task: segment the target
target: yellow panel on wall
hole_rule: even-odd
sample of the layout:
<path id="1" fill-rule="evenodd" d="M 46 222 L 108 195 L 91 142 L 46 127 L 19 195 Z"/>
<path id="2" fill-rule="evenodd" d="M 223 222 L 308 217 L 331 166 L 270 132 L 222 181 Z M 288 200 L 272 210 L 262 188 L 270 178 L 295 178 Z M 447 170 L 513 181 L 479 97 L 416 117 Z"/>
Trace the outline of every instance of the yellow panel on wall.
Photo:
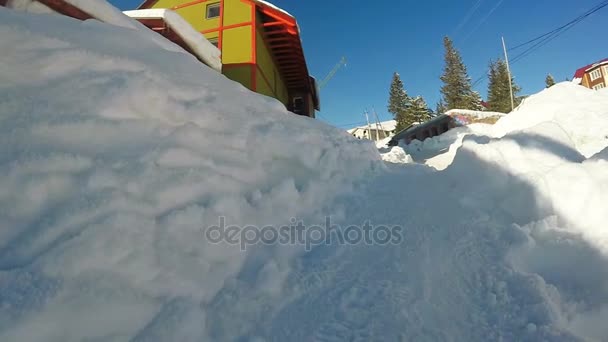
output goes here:
<path id="1" fill-rule="evenodd" d="M 252 62 L 252 37 L 251 31 L 252 27 L 250 25 L 226 30 L 223 31 L 222 44 L 222 61 L 224 64 L 239 63 L 245 63 Z"/>
<path id="2" fill-rule="evenodd" d="M 248 22 L 251 22 L 251 8 L 252 4 L 246 3 L 240 0 L 224 0 L 224 13 L 223 26 L 227 26 L 237 24 Z"/>

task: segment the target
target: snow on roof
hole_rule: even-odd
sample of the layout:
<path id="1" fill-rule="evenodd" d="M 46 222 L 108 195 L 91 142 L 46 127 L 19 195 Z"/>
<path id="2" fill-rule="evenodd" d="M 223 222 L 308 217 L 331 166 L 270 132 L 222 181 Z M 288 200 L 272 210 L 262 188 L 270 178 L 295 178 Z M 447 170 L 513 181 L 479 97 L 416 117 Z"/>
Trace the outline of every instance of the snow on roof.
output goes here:
<path id="1" fill-rule="evenodd" d="M 69 4 L 85 12 L 96 19 L 111 24 L 128 28 L 136 28 L 135 24 L 125 16 L 116 8 L 104 0 L 62 0 L 62 2 Z M 45 5 L 35 0 L 12 0 L 7 3 L 6 6 L 13 9 L 39 13 L 44 12 L 48 13 L 54 11 Z"/>
<path id="2" fill-rule="evenodd" d="M 577 69 L 574 75 L 574 79 L 582 79 L 584 75 L 588 70 L 604 64 L 608 64 L 608 58 L 606 58 L 599 61 L 585 66 L 581 68 Z"/>
<path id="3" fill-rule="evenodd" d="M 255 2 L 260 4 L 265 5 L 283 13 L 284 14 L 293 18 L 295 17 L 288 12 L 271 3 L 267 1 L 261 0 L 252 0 Z"/>
<path id="4" fill-rule="evenodd" d="M 81 10 L 95 19 L 105 23 L 126 28 L 139 30 L 148 38 L 164 49 L 170 51 L 186 53 L 182 48 L 153 32 L 137 21 L 129 17 L 113 6 L 104 0 L 60 0 Z M 33 0 L 12 0 L 5 5 L 9 8 L 32 13 L 58 13 L 40 2 Z"/>
<path id="5" fill-rule="evenodd" d="M 294 19 L 295 25 L 299 36 L 301 33 L 300 28 L 295 17 L 288 12 L 271 3 L 267 1 L 261 0 L 251 0 L 254 2 L 260 5 L 268 7 L 290 17 Z"/>
<path id="6" fill-rule="evenodd" d="M 167 9 L 146 9 L 142 10 L 135 10 L 122 12 L 126 15 L 132 18 L 144 19 L 145 18 L 162 18 L 168 26 L 191 48 L 198 58 L 217 71 L 221 72 L 222 65 L 220 57 L 221 53 L 219 49 L 209 42 L 201 33 L 197 31 L 186 21 L 178 14 L 171 10 Z"/>
<path id="7" fill-rule="evenodd" d="M 390 120 L 381 122 L 380 123 L 382 130 L 388 131 L 392 131 L 396 129 L 397 124 L 396 120 Z M 359 129 L 363 130 L 367 130 L 368 126 L 367 125 L 363 125 L 363 126 L 354 127 L 350 129 L 346 131 L 350 133 L 354 132 Z M 371 122 L 370 123 L 371 129 L 375 129 L 377 128 L 375 123 Z"/>
<path id="8" fill-rule="evenodd" d="M 503 116 L 507 115 L 505 113 L 488 111 L 478 111 L 462 109 L 452 109 L 447 111 L 446 110 L 445 114 L 451 116 L 460 114 L 461 115 L 468 115 L 473 116 L 479 118 L 485 118 L 499 116 Z"/>

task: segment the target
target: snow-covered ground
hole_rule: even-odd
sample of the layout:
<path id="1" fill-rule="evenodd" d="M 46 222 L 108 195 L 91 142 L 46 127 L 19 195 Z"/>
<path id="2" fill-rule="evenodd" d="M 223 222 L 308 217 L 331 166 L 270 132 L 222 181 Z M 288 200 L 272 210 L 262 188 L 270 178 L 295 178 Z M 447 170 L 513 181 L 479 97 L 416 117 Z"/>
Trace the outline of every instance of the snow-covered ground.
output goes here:
<path id="1" fill-rule="evenodd" d="M 0 185 L 0 341 L 367 341 L 602 341 L 608 336 L 608 263 L 608 171 L 608 92 L 588 91 L 571 84 L 559 84 L 538 94 L 495 126 L 452 132 L 452 137 L 429 144 L 454 152 L 441 171 L 412 162 L 402 150 L 390 151 L 403 164 L 383 163 L 374 144 L 310 119 L 288 113 L 278 101 L 251 92 L 182 53 L 163 50 L 141 30 L 0 9 Z M 280 227 L 301 220 L 305 225 L 324 224 L 329 215 L 336 234 L 371 223 L 374 239 L 350 243 L 349 235 L 321 245 L 261 243 L 243 246 L 226 241 L 214 244 L 210 233 L 223 217 L 227 225 Z"/>

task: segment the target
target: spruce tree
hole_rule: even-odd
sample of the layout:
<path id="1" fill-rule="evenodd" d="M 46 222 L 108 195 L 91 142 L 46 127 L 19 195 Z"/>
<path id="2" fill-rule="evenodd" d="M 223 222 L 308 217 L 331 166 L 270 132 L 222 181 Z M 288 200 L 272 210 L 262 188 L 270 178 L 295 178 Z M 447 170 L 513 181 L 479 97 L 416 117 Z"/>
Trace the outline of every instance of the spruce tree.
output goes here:
<path id="1" fill-rule="evenodd" d="M 412 104 L 408 111 L 409 112 L 409 116 L 413 118 L 415 122 L 422 123 L 428 121 L 431 117 L 431 111 L 425 101 L 421 96 L 418 96 L 412 100 Z"/>
<path id="2" fill-rule="evenodd" d="M 467 97 L 467 101 L 469 104 L 469 108 L 466 108 L 471 110 L 480 111 L 484 110 L 484 106 L 482 104 L 482 99 L 480 94 L 476 91 L 472 91 Z"/>
<path id="3" fill-rule="evenodd" d="M 488 94 L 488 110 L 493 111 L 507 113 L 511 112 L 511 93 L 509 89 L 509 73 L 506 64 L 503 60 L 499 59 L 490 63 L 488 77 L 489 75 Z M 516 96 L 520 89 L 515 83 L 513 78 L 511 77 L 512 90 L 515 101 L 514 105 L 517 106 L 522 100 Z"/>
<path id="4" fill-rule="evenodd" d="M 389 95 L 388 112 L 392 113 L 397 123 L 396 130 L 399 131 L 406 128 L 415 121 L 411 116 L 411 113 L 407 110 L 409 109 L 411 100 L 404 88 L 402 81 L 399 74 L 395 72 L 393 75 L 392 81 L 390 86 Z"/>
<path id="5" fill-rule="evenodd" d="M 444 38 L 445 56 L 445 65 L 443 74 L 440 78 L 443 83 L 441 90 L 443 96 L 442 101 L 447 109 L 470 109 L 477 110 L 480 104 L 480 100 L 473 92 L 470 79 L 467 73 L 466 68 L 459 53 L 454 47 L 452 41 L 447 37 Z"/>
<path id="6" fill-rule="evenodd" d="M 440 115 L 445 113 L 447 110 L 447 109 L 444 103 L 443 104 L 443 100 L 440 100 L 436 105 L 436 111 L 435 109 L 436 115 Z"/>
<path id="7" fill-rule="evenodd" d="M 555 81 L 551 74 L 548 74 L 545 80 L 546 86 L 546 88 L 550 88 L 551 86 L 555 85 Z"/>

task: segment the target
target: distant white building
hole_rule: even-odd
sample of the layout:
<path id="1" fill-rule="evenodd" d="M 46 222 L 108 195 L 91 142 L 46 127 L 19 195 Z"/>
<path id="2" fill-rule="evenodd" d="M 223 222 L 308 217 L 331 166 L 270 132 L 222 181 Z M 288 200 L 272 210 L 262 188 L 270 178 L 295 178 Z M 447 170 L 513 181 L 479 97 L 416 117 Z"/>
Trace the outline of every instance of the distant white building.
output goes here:
<path id="1" fill-rule="evenodd" d="M 388 121 L 380 122 L 379 125 L 375 123 L 370 123 L 369 127 L 366 125 L 353 128 L 347 130 L 347 132 L 357 138 L 362 139 L 367 139 L 375 141 L 381 140 L 392 136 L 395 134 L 396 124 L 396 120 L 390 120 Z"/>

